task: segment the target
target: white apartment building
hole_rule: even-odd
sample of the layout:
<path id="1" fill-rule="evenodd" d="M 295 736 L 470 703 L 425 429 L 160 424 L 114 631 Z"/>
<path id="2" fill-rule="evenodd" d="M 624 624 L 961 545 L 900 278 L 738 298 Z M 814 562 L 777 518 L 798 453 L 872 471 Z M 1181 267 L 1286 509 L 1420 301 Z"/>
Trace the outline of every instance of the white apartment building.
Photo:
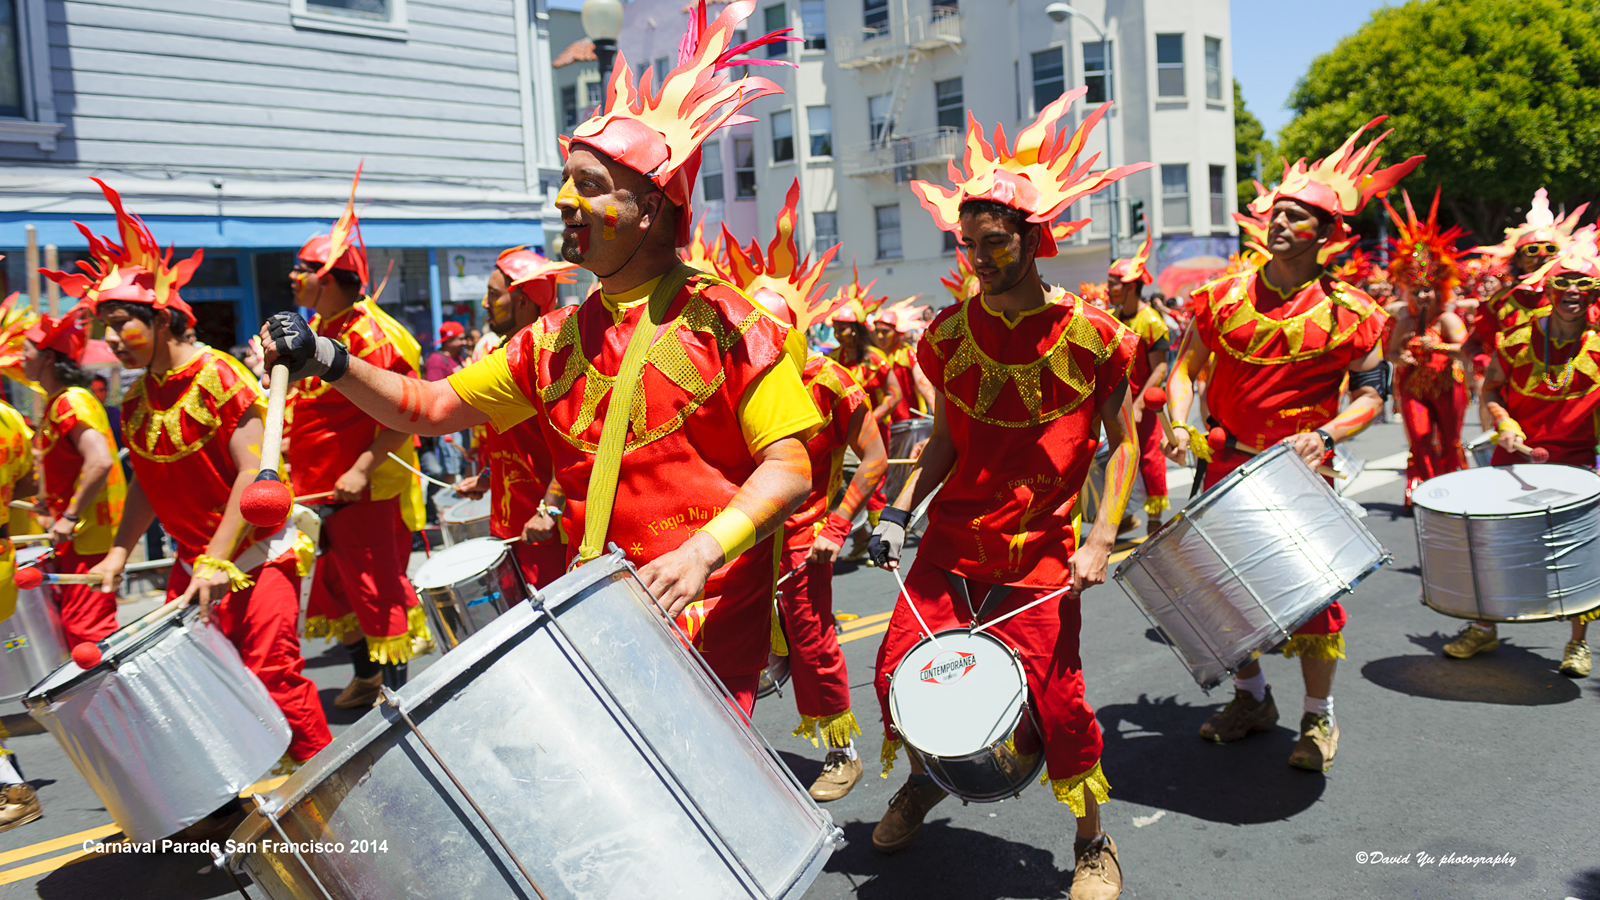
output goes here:
<path id="1" fill-rule="evenodd" d="M 1060 22 L 1047 11 L 1048 0 L 772 0 L 759 4 L 745 30 L 753 34 L 787 26 L 807 41 L 757 50 L 793 61 L 799 67 L 750 67 L 783 87 L 785 96 L 761 99 L 746 109 L 762 121 L 727 131 L 709 149 L 697 192 L 698 207 L 742 239 L 768 239 L 790 182 L 800 178 L 803 241 L 815 249 L 841 242 L 839 282 L 857 261 L 863 282 L 877 278 L 876 291 L 899 297 L 921 292 L 942 306 L 947 297 L 937 280 L 955 265 L 955 237 L 939 231 L 905 182 L 917 178 L 944 183 L 948 162 L 961 154 L 968 110 L 990 135 L 998 122 L 1011 137 L 1062 91 L 1088 85 L 1088 96 L 1074 105 L 1070 126 L 1107 98 L 1114 110 L 1091 134 L 1085 150 L 1105 160 L 1109 128 L 1111 165 L 1148 161 L 1156 166 L 1124 180 L 1111 190 L 1076 205 L 1072 217 L 1094 221 L 1041 267 L 1048 280 L 1076 289 L 1079 282 L 1103 280 L 1111 252 L 1111 224 L 1115 220 L 1119 255 L 1130 255 L 1138 245 L 1130 221 L 1146 216 L 1157 239 L 1152 261 L 1162 289 L 1193 284 L 1184 271 L 1201 272 L 1225 260 L 1238 235 L 1231 216 L 1235 186 L 1229 3 L 1225 0 L 1077 0 Z M 681 0 L 638 0 L 628 5 L 620 47 L 635 66 L 672 63 L 688 6 Z"/>

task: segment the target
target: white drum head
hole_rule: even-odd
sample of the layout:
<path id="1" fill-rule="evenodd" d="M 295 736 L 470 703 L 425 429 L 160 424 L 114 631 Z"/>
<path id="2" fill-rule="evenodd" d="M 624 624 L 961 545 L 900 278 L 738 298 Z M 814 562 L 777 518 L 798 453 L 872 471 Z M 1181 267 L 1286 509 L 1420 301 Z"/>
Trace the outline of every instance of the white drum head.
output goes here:
<path id="1" fill-rule="evenodd" d="M 1519 464 L 1510 466 L 1467 469 L 1430 479 L 1418 487 L 1413 495 L 1413 502 L 1422 508 L 1450 515 L 1507 516 L 1528 514 L 1585 501 L 1600 494 L 1600 475 L 1586 469 L 1571 466 Z"/>
<path id="2" fill-rule="evenodd" d="M 413 586 L 418 590 L 447 587 L 488 571 L 507 552 L 506 547 L 500 540 L 492 538 L 476 538 L 455 545 L 435 553 L 419 567 L 412 579 Z"/>
<path id="3" fill-rule="evenodd" d="M 491 515 L 491 499 L 487 493 L 484 497 L 474 500 L 465 500 L 452 506 L 441 515 L 441 522 L 462 523 L 485 519 Z"/>
<path id="4" fill-rule="evenodd" d="M 35 562 L 41 558 L 48 556 L 53 548 L 48 544 L 35 544 L 19 548 L 15 552 L 15 562 L 18 567 Z"/>
<path id="5" fill-rule="evenodd" d="M 907 742 L 924 753 L 942 757 L 958 757 L 976 753 L 1009 736 L 1027 696 L 1025 677 L 1019 663 L 1005 644 L 983 632 L 972 636 L 963 628 L 938 633 L 941 648 L 925 638 L 904 657 L 891 678 L 889 706 L 895 728 Z"/>

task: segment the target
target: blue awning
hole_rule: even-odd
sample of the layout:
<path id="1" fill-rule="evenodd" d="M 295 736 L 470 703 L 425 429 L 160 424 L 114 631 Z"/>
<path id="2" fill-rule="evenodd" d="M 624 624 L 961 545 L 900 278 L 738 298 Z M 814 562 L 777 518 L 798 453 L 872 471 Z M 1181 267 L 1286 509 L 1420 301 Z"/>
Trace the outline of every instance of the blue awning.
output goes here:
<path id="1" fill-rule="evenodd" d="M 255 217 L 142 216 L 163 246 L 254 249 L 297 249 L 311 236 L 331 230 L 332 220 Z M 545 244 L 544 223 L 539 219 L 450 220 L 393 220 L 362 218 L 361 233 L 369 248 L 502 247 Z M 15 250 L 26 246 L 25 225 L 35 225 L 39 245 L 53 244 L 62 249 L 87 249 L 87 243 L 72 222 L 78 220 L 98 235 L 116 236 L 115 218 L 111 215 L 78 215 L 31 213 L 0 213 L 0 248 Z"/>

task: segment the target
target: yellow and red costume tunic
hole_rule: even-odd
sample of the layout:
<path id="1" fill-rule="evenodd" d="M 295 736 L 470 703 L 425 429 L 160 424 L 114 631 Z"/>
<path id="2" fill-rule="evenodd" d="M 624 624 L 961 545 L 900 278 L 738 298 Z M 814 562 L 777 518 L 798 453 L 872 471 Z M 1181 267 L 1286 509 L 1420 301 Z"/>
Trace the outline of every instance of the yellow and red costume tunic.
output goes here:
<path id="1" fill-rule="evenodd" d="M 492 425 L 484 426 L 478 447 L 481 463 L 489 467 L 491 504 L 490 531 L 493 537 L 505 539 L 521 538 L 525 524 L 539 512 L 552 478 L 553 463 L 549 443 L 538 420 L 526 420 L 503 432 Z M 542 588 L 566 572 L 567 550 L 558 533 L 533 545 L 519 540 L 509 546 L 530 587 Z M 503 355 L 504 348 L 497 348 L 492 352 Z"/>
<path id="2" fill-rule="evenodd" d="M 411 638 L 427 629 L 421 608 L 405 574 L 411 550 L 411 532 L 423 527 L 424 510 L 420 485 L 415 476 L 394 460 L 383 460 L 373 471 L 366 499 L 345 505 L 325 518 L 322 528 L 323 553 L 316 568 L 307 608 L 306 635 L 336 637 L 357 626 L 366 637 L 372 660 L 381 663 L 405 663 L 413 655 Z M 378 422 L 319 378 L 304 379 L 292 400 L 292 414 L 286 458 L 296 496 L 332 491 L 337 481 L 371 445 L 379 431 Z M 345 343 L 352 357 L 411 378 L 417 378 L 419 355 L 414 338 L 367 299 L 328 319 L 314 318 L 311 324 L 316 333 Z M 416 450 L 409 440 L 394 453 L 415 468 Z M 332 503 L 325 497 L 311 501 L 314 506 Z"/>
<path id="3" fill-rule="evenodd" d="M 30 446 L 32 433 L 22 415 L 7 403 L 0 401 L 0 501 L 8 505 L 13 500 L 15 484 L 34 471 L 34 457 Z M 15 580 L 15 549 L 8 532 L 0 540 L 0 621 L 9 618 L 15 611 L 17 596 Z M 0 754 L 10 753 L 0 744 Z"/>
<path id="4" fill-rule="evenodd" d="M 83 574 L 104 559 L 114 540 L 126 494 L 126 480 L 121 466 L 114 461 L 117 443 L 111 431 L 107 414 L 99 400 L 85 387 L 68 387 L 47 399 L 42 424 L 34 436 L 34 450 L 42 476 L 40 495 L 53 518 L 64 514 L 76 492 L 84 459 L 68 435 L 80 424 L 101 434 L 113 459 L 103 491 L 80 511 L 80 520 L 71 543 L 55 547 L 55 571 L 65 574 Z M 116 594 L 101 592 L 96 585 L 57 585 L 56 592 L 68 645 L 99 641 L 116 630 Z"/>
<path id="5" fill-rule="evenodd" d="M 793 365 L 785 363 L 786 328 L 757 310 L 738 290 L 712 276 L 696 272 L 670 301 L 648 352 L 634 397 L 607 538 L 641 566 L 675 549 L 722 511 L 757 467 L 756 453 L 774 441 L 808 432 L 820 419 Z M 505 350 L 450 376 L 450 383 L 464 401 L 490 416 L 493 426 L 504 431 L 536 415 L 549 441 L 555 478 L 567 492 L 562 525 L 569 538 L 568 559 L 576 557 L 602 427 L 609 412 L 610 387 L 658 279 L 618 296 L 594 293 L 580 306 L 557 309 L 509 339 Z M 769 537 L 710 576 L 702 600 L 691 604 L 679 620 L 692 642 L 736 696 L 753 690 L 768 657 L 775 538 Z"/>
<path id="6" fill-rule="evenodd" d="M 1527 446 L 1548 450 L 1550 462 L 1593 468 L 1595 464 L 1595 449 L 1600 432 L 1597 416 L 1600 410 L 1600 332 L 1586 331 L 1580 339 L 1564 344 L 1546 340 L 1547 319 L 1543 316 L 1498 337 L 1494 355 L 1509 382 L 1503 392 L 1507 412 L 1522 428 Z M 1523 461 L 1522 457 L 1497 448 L 1491 464 L 1505 465 Z"/>
<path id="7" fill-rule="evenodd" d="M 1298 433 L 1316 430 L 1337 415 L 1349 365 L 1364 359 L 1380 343 L 1390 318 L 1381 306 L 1363 291 L 1325 275 L 1286 294 L 1266 281 L 1263 268 L 1222 278 L 1195 290 L 1192 295 L 1193 327 L 1198 337 L 1211 352 L 1214 363 L 1205 394 L 1207 407 L 1217 423 L 1240 443 L 1260 449 Z M 1284 648 L 1284 654 L 1342 659 L 1345 609 L 1337 602 L 1300 628 Z M 1209 488 L 1250 458 L 1244 451 L 1214 446 L 1203 486 Z"/>
<path id="8" fill-rule="evenodd" d="M 1126 379 L 1138 354 L 1138 338 L 1108 313 L 1057 287 L 1044 305 L 1010 321 L 987 305 L 983 296 L 947 308 L 932 322 L 918 349 L 918 359 L 944 404 L 957 459 L 929 509 L 929 525 L 906 583 L 908 596 L 934 631 L 968 623 L 997 585 L 1015 587 L 988 617 L 994 620 L 1070 582 L 1069 559 L 1077 543 L 1071 510 L 1090 470 L 1098 442 L 1100 408 Z M 1057 798 L 1083 815 L 1082 785 L 1103 802 L 1110 788 L 1100 770 L 1101 732 L 1085 699 L 1078 635 L 1081 624 L 1079 595 L 1072 592 L 994 625 L 989 631 L 1020 652 L 1044 741 L 1048 773 Z M 887 708 L 890 675 L 922 635 L 913 611 L 903 604 L 896 608 L 878 655 L 876 685 L 886 727 L 885 766 L 891 766 L 898 744 Z M 954 578 L 965 579 L 972 606 L 955 595 Z"/>
<path id="9" fill-rule="evenodd" d="M 1422 335 L 1413 335 L 1406 348 L 1417 363 L 1396 365 L 1395 392 L 1409 442 L 1407 470 L 1407 497 L 1422 481 L 1466 467 L 1460 440 L 1468 400 L 1463 367 L 1453 356 L 1438 350 L 1423 349 L 1422 340 L 1424 335 L 1437 344 L 1445 342 L 1436 320 L 1427 325 Z"/>
<path id="10" fill-rule="evenodd" d="M 1153 515 L 1169 509 L 1166 458 L 1161 449 L 1162 437 L 1156 408 L 1146 407 L 1135 432 L 1140 454 L 1140 471 L 1146 494 L 1145 511 Z M 1152 352 L 1165 353 L 1170 344 L 1169 330 L 1162 316 L 1151 306 L 1142 302 L 1138 310 L 1131 318 L 1123 319 L 1119 309 L 1116 316 L 1139 338 L 1139 347 L 1129 379 L 1129 391 L 1141 392 L 1153 372 L 1149 357 Z"/>
<path id="11" fill-rule="evenodd" d="M 194 357 L 184 365 L 158 376 L 147 371 L 128 391 L 121 409 L 135 479 L 164 528 L 177 544 L 178 561 L 172 568 L 167 591 L 169 600 L 181 595 L 188 585 L 196 558 L 204 554 L 222 519 L 239 472 L 228 447 L 233 433 L 247 413 L 265 414 L 265 400 L 255 375 L 229 355 L 200 344 Z M 296 529 L 291 525 L 274 528 L 247 527 L 231 559 L 254 583 L 234 590 L 213 606 L 218 626 L 239 650 L 245 663 L 261 679 L 293 730 L 288 755 L 303 762 L 332 740 L 315 686 L 304 674 L 298 632 L 300 577 L 310 557 L 298 543 Z"/>
<path id="12" fill-rule="evenodd" d="M 778 597 L 790 659 L 792 684 L 801 721 L 793 734 L 814 739 L 818 728 L 832 746 L 844 746 L 860 729 L 850 707 L 848 669 L 835 632 L 832 604 L 832 565 L 808 561 L 812 546 L 819 535 L 842 547 L 852 523 L 829 511 L 841 487 L 844 454 L 871 408 L 866 395 L 844 367 L 824 355 L 809 357 L 801 378 L 823 420 L 822 428 L 805 443 L 811 464 L 812 489 L 803 503 L 784 525 L 785 542 L 779 577 L 788 576 Z"/>

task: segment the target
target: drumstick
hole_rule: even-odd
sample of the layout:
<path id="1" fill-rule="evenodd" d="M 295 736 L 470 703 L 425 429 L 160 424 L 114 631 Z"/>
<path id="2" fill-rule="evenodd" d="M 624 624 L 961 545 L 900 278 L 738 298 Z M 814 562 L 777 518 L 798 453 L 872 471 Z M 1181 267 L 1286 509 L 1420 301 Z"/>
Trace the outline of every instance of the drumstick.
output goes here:
<path id="1" fill-rule="evenodd" d="M 969 630 L 969 634 L 977 634 L 992 626 L 1000 623 L 1033 607 L 1072 591 L 1071 586 L 1066 586 L 1037 599 L 1013 611 Z"/>
<path id="2" fill-rule="evenodd" d="M 435 485 L 446 489 L 455 490 L 455 485 L 449 484 L 433 478 L 429 476 L 407 463 L 391 451 L 388 456 L 408 470 L 422 478 L 422 479 Z"/>
<path id="3" fill-rule="evenodd" d="M 942 644 L 927 625 L 920 612 L 910 598 L 904 583 L 897 568 L 892 568 L 891 571 L 899 585 L 901 593 L 912 610 L 923 632 L 938 649 L 943 650 Z"/>
<path id="4" fill-rule="evenodd" d="M 336 492 L 331 490 L 294 497 L 294 502 L 300 502 L 320 499 L 332 496 Z"/>
<path id="5" fill-rule="evenodd" d="M 45 584 L 103 584 L 103 576 L 89 573 L 79 574 L 62 574 L 46 573 L 33 566 L 26 566 L 16 571 L 15 582 L 18 590 L 31 590 Z"/>
<path id="6" fill-rule="evenodd" d="M 31 512 L 36 511 L 36 505 L 30 502 L 22 500 L 13 500 L 9 502 L 9 508 Z"/>
<path id="7" fill-rule="evenodd" d="M 14 535 L 9 538 L 15 544 L 19 544 L 49 542 L 54 540 L 53 535 L 46 533 L 40 533 L 38 534 Z"/>
<path id="8" fill-rule="evenodd" d="M 289 380 L 289 371 L 286 363 L 277 361 L 272 368 L 260 457 L 260 470 L 254 482 L 247 486 L 240 499 L 240 512 L 247 521 L 259 527 L 277 527 L 287 519 L 293 503 L 290 490 L 281 481 L 277 472 L 281 458 L 284 411 Z"/>
<path id="9" fill-rule="evenodd" d="M 915 458 L 891 458 L 886 461 L 887 464 L 913 464 L 919 461 Z"/>
<path id="10" fill-rule="evenodd" d="M 1512 451 L 1528 457 L 1531 463 L 1542 464 L 1548 462 L 1549 458 L 1549 452 L 1544 448 L 1535 448 L 1531 447 L 1520 441 L 1513 443 Z"/>

